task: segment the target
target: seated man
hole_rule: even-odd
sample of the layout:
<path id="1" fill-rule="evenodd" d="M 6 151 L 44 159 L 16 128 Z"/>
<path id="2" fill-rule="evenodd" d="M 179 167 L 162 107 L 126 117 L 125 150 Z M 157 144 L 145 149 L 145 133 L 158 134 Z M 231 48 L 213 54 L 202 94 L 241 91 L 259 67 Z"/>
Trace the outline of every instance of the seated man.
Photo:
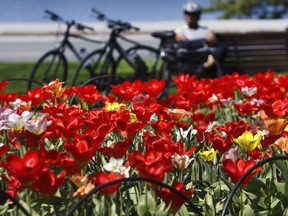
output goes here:
<path id="1" fill-rule="evenodd" d="M 185 25 L 175 30 L 175 40 L 179 42 L 182 41 L 195 41 L 204 40 L 206 41 L 208 45 L 213 45 L 216 41 L 216 37 L 214 33 L 206 27 L 200 26 L 199 26 L 198 22 L 200 18 L 202 10 L 200 6 L 197 4 L 193 2 L 188 2 L 188 3 L 184 5 L 184 16 L 186 23 Z M 212 71 L 210 70 L 215 70 L 216 61 L 212 55 L 207 55 L 209 56 L 205 56 L 206 61 L 204 61 L 202 65 L 201 65 L 195 69 L 194 73 L 197 74 L 202 74 L 206 72 L 208 73 Z"/>

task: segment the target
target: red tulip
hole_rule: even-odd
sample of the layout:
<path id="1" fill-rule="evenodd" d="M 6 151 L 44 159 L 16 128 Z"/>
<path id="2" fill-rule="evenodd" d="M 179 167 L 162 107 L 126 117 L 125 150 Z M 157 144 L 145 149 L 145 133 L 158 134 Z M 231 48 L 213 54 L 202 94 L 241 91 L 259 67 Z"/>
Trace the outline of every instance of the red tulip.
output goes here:
<path id="1" fill-rule="evenodd" d="M 280 87 L 281 88 L 286 90 L 287 92 L 288 88 L 288 77 L 287 75 L 279 74 L 280 75 L 276 75 L 278 76 L 274 78 L 276 84 L 277 83 Z"/>
<path id="2" fill-rule="evenodd" d="M 178 211 L 185 202 L 179 195 L 172 191 L 167 188 L 163 187 L 159 190 L 156 190 L 156 195 L 157 195 L 162 198 L 162 199 L 168 207 L 168 205 L 171 205 L 170 210 L 175 213 Z M 187 197 L 190 197 L 191 195 L 195 190 L 192 188 L 185 190 L 184 184 L 180 182 L 174 182 L 172 185 L 173 188 L 182 193 Z"/>
<path id="3" fill-rule="evenodd" d="M 85 101 L 89 104 L 94 104 L 97 100 L 98 99 L 102 97 L 101 95 L 96 88 L 96 86 L 91 84 L 92 85 L 79 86 L 75 88 L 75 92 L 80 99 Z"/>
<path id="4" fill-rule="evenodd" d="M 136 133 L 137 132 L 141 130 L 146 126 L 146 122 L 138 121 L 133 122 L 129 123 L 127 128 L 124 134 L 122 135 L 125 135 L 129 137 L 131 137 L 135 135 Z"/>
<path id="5" fill-rule="evenodd" d="M 21 158 L 15 154 L 11 154 L 7 156 L 5 160 L 7 162 L 3 163 L 3 167 L 6 168 L 7 172 L 8 172 L 9 176 L 13 176 L 19 180 L 23 183 L 26 183 L 33 182 L 40 173 L 43 168 L 45 164 L 45 159 L 41 157 L 40 153 L 34 151 L 30 151 L 25 154 L 23 158 Z"/>
<path id="6" fill-rule="evenodd" d="M 232 144 L 232 139 L 229 138 L 229 136 L 227 137 L 226 138 L 220 135 L 217 135 L 214 133 L 208 136 L 209 141 L 211 142 L 213 147 L 221 153 L 227 152 L 231 147 L 233 143 Z"/>
<path id="7" fill-rule="evenodd" d="M 155 133 L 159 135 L 166 134 L 170 134 L 173 128 L 176 124 L 176 123 L 172 121 L 168 121 L 160 120 L 156 122 L 151 122 L 151 126 L 155 129 Z"/>
<path id="8" fill-rule="evenodd" d="M 68 152 L 61 152 L 55 149 L 48 150 L 44 149 L 41 149 L 42 158 L 43 156 L 45 159 L 45 164 L 48 165 L 58 165 L 63 158 L 67 156 Z"/>
<path id="9" fill-rule="evenodd" d="M 1 145 L 0 143 L 0 157 L 1 157 L 6 153 L 8 152 L 10 148 L 9 147 L 8 145 L 3 144 Z"/>
<path id="10" fill-rule="evenodd" d="M 236 138 L 240 136 L 245 132 L 243 131 L 249 131 L 250 126 L 251 128 L 251 123 L 245 122 L 242 120 L 241 120 L 237 122 L 227 122 L 225 125 L 225 129 L 226 133 L 233 137 L 231 138 Z"/>
<path id="11" fill-rule="evenodd" d="M 232 182 L 236 183 L 247 171 L 255 165 L 255 161 L 251 159 L 251 160 L 246 161 L 245 162 L 243 158 L 240 158 L 234 163 L 231 159 L 223 160 L 222 165 L 223 170 L 227 173 L 227 175 L 231 178 Z M 247 185 L 252 176 L 256 173 L 261 171 L 263 167 L 259 167 L 253 171 L 246 177 L 242 183 L 242 185 Z"/>
<path id="12" fill-rule="evenodd" d="M 100 147 L 97 151 L 101 152 L 101 153 L 105 154 L 110 157 L 118 158 L 122 158 L 127 152 L 128 148 L 132 145 L 132 140 L 129 138 L 125 140 L 121 140 L 116 143 L 115 143 L 114 147 Z"/>
<path id="13" fill-rule="evenodd" d="M 148 105 L 142 104 L 134 104 L 133 108 L 134 107 L 132 112 L 136 114 L 138 120 L 143 121 L 149 121 L 151 116 L 159 110 L 161 109 L 161 105 L 160 105 L 156 103 L 153 103 Z"/>
<path id="14" fill-rule="evenodd" d="M 244 103 L 240 104 L 234 104 L 234 106 L 238 112 L 241 114 L 239 115 L 246 116 L 251 116 L 254 110 L 255 111 L 257 109 L 253 104 L 252 106 L 249 100 L 246 100 Z"/>
<path id="15" fill-rule="evenodd" d="M 215 114 L 214 112 L 210 112 L 206 115 L 202 112 L 196 112 L 195 114 L 194 112 L 192 116 L 191 114 L 191 117 L 192 121 L 196 122 L 198 126 L 202 126 L 207 125 L 211 122 L 213 122 L 215 118 Z"/>
<path id="16" fill-rule="evenodd" d="M 96 152 L 97 146 L 93 145 L 93 143 L 83 139 L 84 140 L 79 140 L 72 143 L 66 144 L 65 147 L 72 155 L 80 166 L 82 166 L 88 163 Z"/>
<path id="17" fill-rule="evenodd" d="M 278 115 L 280 117 L 284 117 L 288 115 L 288 99 L 285 98 L 284 100 L 279 100 L 275 101 L 272 105 L 272 107 L 274 114 Z"/>
<path id="18" fill-rule="evenodd" d="M 12 102 L 14 101 L 18 98 L 21 98 L 20 94 L 19 96 L 15 91 L 11 93 L 1 92 L 0 97 L 0 101 L 4 104 L 9 104 L 7 103 Z"/>
<path id="19" fill-rule="evenodd" d="M 44 112 L 45 112 L 49 113 L 49 117 L 52 121 L 52 123 L 47 129 L 44 135 L 42 136 L 49 136 L 53 137 L 53 133 L 57 133 L 59 140 L 59 138 L 63 138 L 64 140 L 73 138 L 82 128 L 83 124 L 83 116 L 85 112 L 84 110 L 81 110 L 75 106 L 69 106 L 68 107 L 66 103 L 61 103 L 56 107 L 53 105 L 48 105 L 44 107 Z M 53 131 L 52 135 L 51 131 Z"/>
<path id="20" fill-rule="evenodd" d="M 33 133 L 27 130 L 25 130 L 24 133 L 25 133 L 25 137 L 26 147 L 29 149 L 38 149 L 40 146 L 40 136 Z"/>
<path id="21" fill-rule="evenodd" d="M 95 183 L 98 187 L 99 186 L 112 181 L 115 180 L 123 178 L 123 175 L 120 175 L 116 173 L 112 172 L 107 173 L 103 172 L 99 172 L 95 174 L 94 177 L 91 178 L 91 181 Z M 116 190 L 117 190 L 120 185 L 120 183 L 116 184 L 114 184 L 110 186 L 104 188 L 100 190 L 101 193 L 105 195 L 110 195 L 114 194 Z"/>
<path id="22" fill-rule="evenodd" d="M 66 171 L 67 175 L 71 176 L 75 174 L 80 174 L 81 170 L 81 169 L 74 159 L 72 158 L 71 158 L 65 157 L 67 158 L 62 158 L 60 162 L 59 161 L 59 166 L 64 170 Z"/>
<path id="23" fill-rule="evenodd" d="M 49 168 L 44 168 L 40 173 L 38 177 L 31 187 L 31 189 L 40 193 L 46 196 L 50 196 L 54 194 L 55 194 L 58 189 L 65 181 L 66 172 L 64 171 L 62 171 L 56 176 L 55 172 L 48 169 Z"/>
<path id="24" fill-rule="evenodd" d="M 136 168 L 141 176 L 154 179 L 158 181 L 162 181 L 164 178 L 165 172 L 167 172 L 170 167 L 168 167 L 164 157 L 162 153 L 160 152 L 152 151 L 148 151 L 144 153 L 144 155 L 137 151 L 133 152 L 133 153 L 128 155 L 128 158 L 131 166 Z"/>
<path id="25" fill-rule="evenodd" d="M 156 97 L 161 93 L 165 86 L 165 80 L 162 80 L 152 79 L 150 80 L 146 83 L 144 83 L 148 85 L 145 85 L 145 89 L 144 89 L 147 93 L 148 94 L 152 97 Z"/>
<path id="26" fill-rule="evenodd" d="M 18 192 L 23 191 L 25 188 L 18 179 L 12 176 L 9 176 L 9 178 L 5 177 L 7 176 L 1 175 L 1 177 L 3 180 L 7 182 L 7 188 L 6 192 L 14 198 L 17 199 Z"/>
<path id="27" fill-rule="evenodd" d="M 66 87 L 64 92 L 63 93 L 62 98 L 65 99 L 69 100 L 74 94 L 75 92 L 75 86 L 68 86 L 70 87 Z"/>
<path id="28" fill-rule="evenodd" d="M 0 81 L 0 92 L 8 85 L 8 81 Z"/>
<path id="29" fill-rule="evenodd" d="M 36 105 L 36 107 L 40 105 L 42 101 L 48 99 L 52 99 L 51 95 L 47 92 L 42 89 L 44 88 L 35 88 L 32 90 L 28 90 L 26 96 L 26 101 L 30 101 L 32 102 L 32 106 L 35 107 Z"/>
<path id="30" fill-rule="evenodd" d="M 124 100 L 132 100 L 134 96 L 135 96 L 141 93 L 143 89 L 143 85 L 141 81 L 137 80 L 132 83 L 128 81 L 126 81 L 121 84 L 115 85 L 111 85 L 112 90 L 110 90 Z"/>

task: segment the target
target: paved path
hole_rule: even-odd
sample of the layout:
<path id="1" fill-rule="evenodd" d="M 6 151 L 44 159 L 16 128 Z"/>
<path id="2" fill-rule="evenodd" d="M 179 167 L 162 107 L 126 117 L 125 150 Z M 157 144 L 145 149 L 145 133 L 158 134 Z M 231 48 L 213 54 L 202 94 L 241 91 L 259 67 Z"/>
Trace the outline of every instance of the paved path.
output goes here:
<path id="1" fill-rule="evenodd" d="M 45 52 L 55 46 L 57 39 L 54 31 L 63 29 L 63 27 L 51 22 L 52 23 L 30 23 L 26 24 L 20 23 L 0 23 L 0 62 L 35 61 Z M 280 32 L 287 31 L 288 27 L 288 20 L 214 20 L 212 21 L 203 21 L 201 24 L 207 26 L 218 33 L 229 32 L 234 32 L 243 33 L 247 32 L 276 31 Z M 152 46 L 157 47 L 159 42 L 160 41 L 150 36 L 151 32 L 156 31 L 173 30 L 184 22 L 174 21 L 176 22 L 155 22 L 147 23 L 143 22 L 139 23 L 131 23 L 136 26 L 140 27 L 141 31 L 128 36 L 139 42 Z M 86 25 L 94 27 L 95 31 L 88 36 L 95 39 L 106 40 L 109 33 L 109 31 L 103 23 L 85 23 Z M 89 50 L 93 49 L 96 47 L 90 44 L 81 42 L 77 40 L 75 43 L 77 48 L 85 47 Z"/>
<path id="2" fill-rule="evenodd" d="M 55 35 L 60 32 L 64 32 L 65 26 L 63 25 L 59 25 L 50 21 L 49 23 L 0 23 L 0 62 L 36 61 L 41 55 L 55 46 L 59 40 Z M 149 23 L 131 23 L 140 28 L 140 32 L 131 32 L 134 34 L 129 34 L 128 37 L 141 43 L 155 47 L 158 46 L 159 41 L 151 36 L 150 35 L 152 31 L 171 30 L 180 25 L 184 22 L 177 22 Z M 110 30 L 107 28 L 105 23 L 97 23 L 83 23 L 94 28 L 94 32 L 87 32 L 88 37 L 99 40 L 107 41 Z M 72 40 L 78 49 L 84 46 L 88 50 L 94 50 L 96 45 L 78 40 Z M 69 58 L 73 57 L 71 53 L 67 52 Z M 127 47 L 125 43 L 122 46 Z M 73 33 L 77 32 L 78 31 L 73 31 Z"/>
<path id="3" fill-rule="evenodd" d="M 51 49 L 56 46 L 59 40 L 56 36 L 4 36 L 0 38 L 0 62 L 7 62 L 36 61 L 42 55 L 47 51 Z M 158 40 L 147 34 L 145 35 L 128 35 L 127 37 L 131 39 L 136 40 L 137 42 L 156 47 L 158 46 L 159 40 Z M 78 49 L 85 47 L 89 51 L 94 50 L 99 45 L 75 39 L 72 41 Z M 101 40 L 106 40 L 107 35 L 105 35 L 94 37 L 96 36 L 90 36 L 90 38 Z M 67 51 L 67 55 L 69 59 L 75 59 L 70 51 Z M 123 43 L 124 48 L 129 46 L 127 43 Z"/>

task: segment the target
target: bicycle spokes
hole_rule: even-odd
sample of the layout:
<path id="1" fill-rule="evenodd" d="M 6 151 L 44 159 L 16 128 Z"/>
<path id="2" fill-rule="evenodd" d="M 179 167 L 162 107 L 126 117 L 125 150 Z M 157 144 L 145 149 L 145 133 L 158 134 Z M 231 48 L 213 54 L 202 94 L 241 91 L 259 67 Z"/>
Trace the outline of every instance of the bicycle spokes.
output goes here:
<path id="1" fill-rule="evenodd" d="M 61 79 L 63 78 L 58 76 L 62 73 L 64 73 L 60 70 L 63 70 L 63 61 L 59 55 L 53 55 L 51 59 L 48 59 L 45 63 L 44 61 L 42 71 L 43 77 L 42 81 L 45 82 L 49 82 L 54 80 L 57 78 Z"/>

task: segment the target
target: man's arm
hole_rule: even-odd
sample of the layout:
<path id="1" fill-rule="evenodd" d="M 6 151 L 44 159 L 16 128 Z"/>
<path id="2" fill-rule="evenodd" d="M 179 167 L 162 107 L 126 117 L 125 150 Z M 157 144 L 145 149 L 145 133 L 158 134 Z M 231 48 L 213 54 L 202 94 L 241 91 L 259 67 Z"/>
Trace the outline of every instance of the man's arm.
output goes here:
<path id="1" fill-rule="evenodd" d="M 179 33 L 175 33 L 175 40 L 178 41 L 183 41 L 187 40 L 185 36 L 184 35 Z"/>
<path id="2" fill-rule="evenodd" d="M 216 43 L 217 41 L 217 40 L 216 36 L 214 32 L 210 30 L 208 30 L 207 37 L 207 43 L 210 45 L 212 45 Z"/>

